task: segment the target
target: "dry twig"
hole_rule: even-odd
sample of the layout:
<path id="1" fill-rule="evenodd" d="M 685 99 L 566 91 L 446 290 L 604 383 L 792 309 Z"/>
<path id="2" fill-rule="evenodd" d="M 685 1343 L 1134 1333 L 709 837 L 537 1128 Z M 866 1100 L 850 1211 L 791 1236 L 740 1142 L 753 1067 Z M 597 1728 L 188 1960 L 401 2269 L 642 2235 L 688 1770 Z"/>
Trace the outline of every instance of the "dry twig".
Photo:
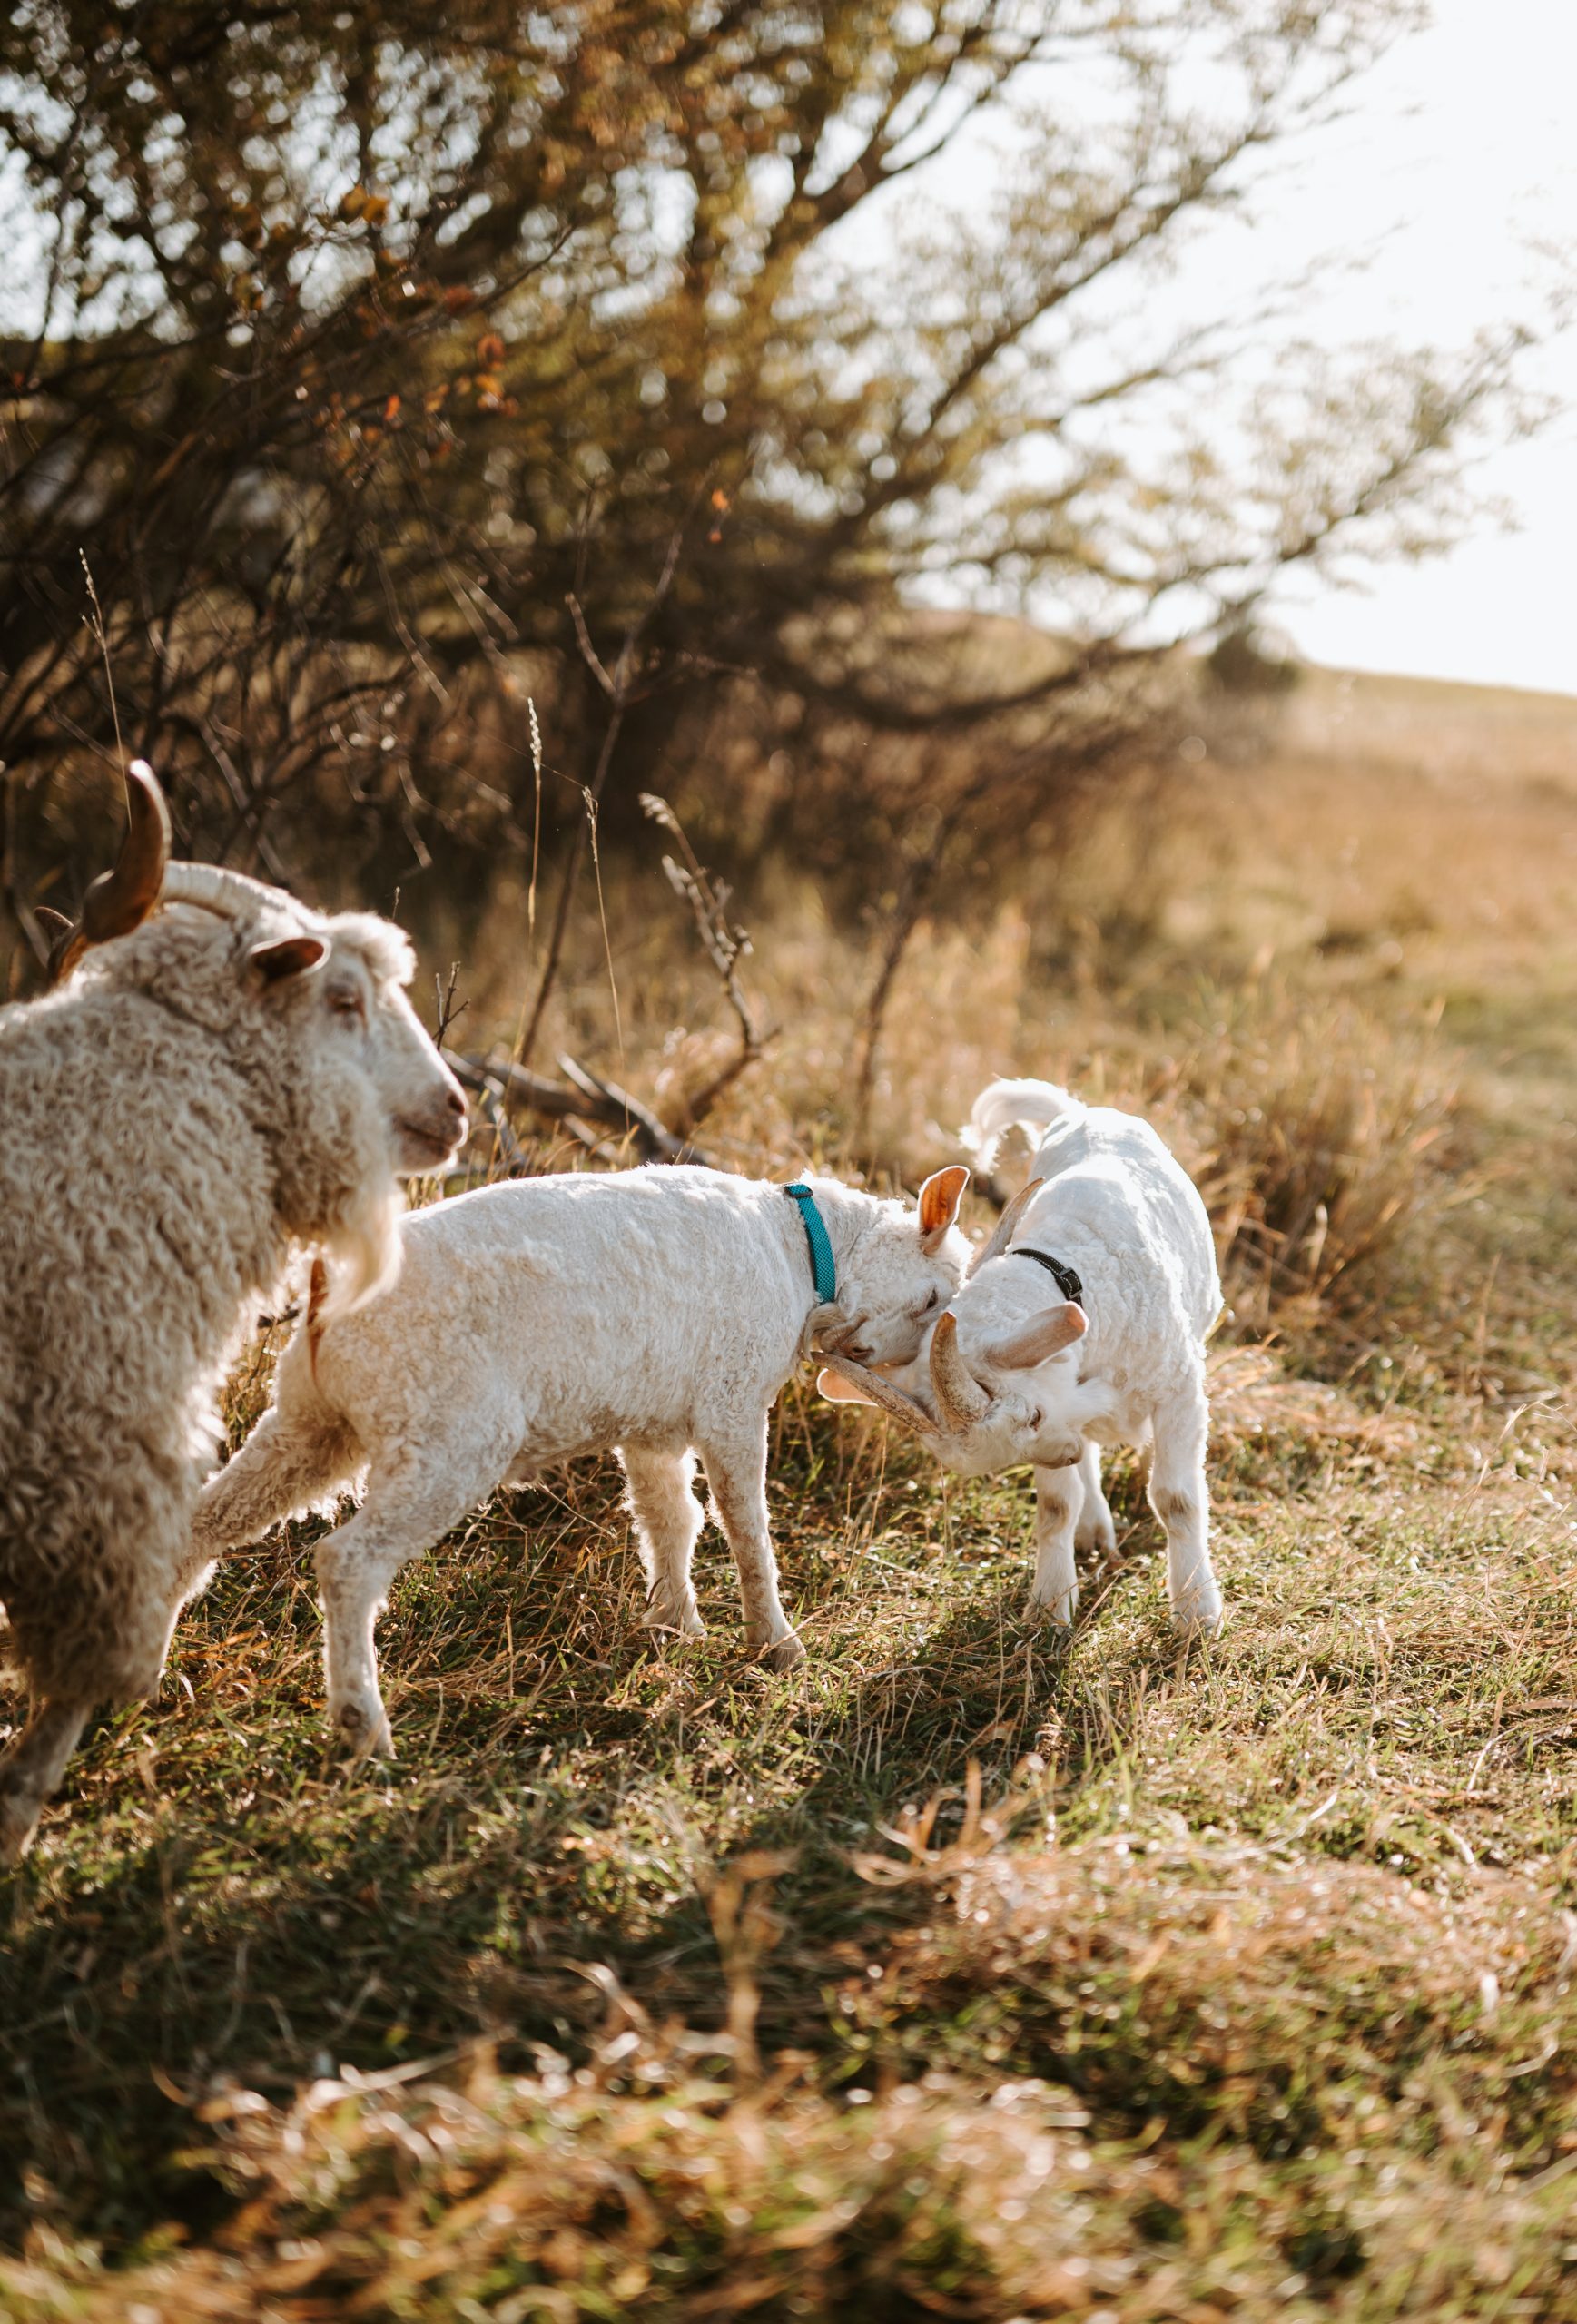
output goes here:
<path id="1" fill-rule="evenodd" d="M 577 824 L 567 856 L 546 959 L 529 1015 L 517 1045 L 517 1058 L 523 1065 L 529 1060 L 557 975 L 583 852 L 588 835 L 595 852 L 596 815 L 627 710 L 641 692 L 636 682 L 642 638 L 668 596 L 677 570 L 684 537 L 682 527 L 673 535 L 663 568 L 649 601 L 626 630 L 611 675 L 595 648 L 577 595 L 571 591 L 566 599 L 582 656 L 608 704 L 608 715 L 591 783 L 581 787 L 586 811 L 585 821 Z M 540 746 L 534 718 L 534 758 Z M 531 908 L 534 916 L 535 847 Z"/>
<path id="2" fill-rule="evenodd" d="M 775 1035 L 776 1028 L 758 1028 L 738 975 L 738 963 L 753 948 L 748 931 L 728 920 L 731 889 L 701 865 L 672 806 L 659 795 L 645 792 L 639 800 L 645 814 L 675 839 L 681 861 L 665 854 L 662 869 L 677 895 L 690 906 L 704 950 L 716 970 L 740 1029 L 739 1049 L 718 1073 L 685 1100 L 684 1128 L 690 1130 L 706 1117 L 724 1090 L 754 1061 Z"/>

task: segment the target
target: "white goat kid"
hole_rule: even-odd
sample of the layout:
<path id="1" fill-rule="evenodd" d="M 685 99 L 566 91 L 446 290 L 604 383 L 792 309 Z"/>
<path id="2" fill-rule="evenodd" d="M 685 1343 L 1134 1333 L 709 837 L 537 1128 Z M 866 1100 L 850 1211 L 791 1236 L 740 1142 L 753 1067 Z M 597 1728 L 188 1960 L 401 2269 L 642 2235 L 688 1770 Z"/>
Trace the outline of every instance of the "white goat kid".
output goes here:
<path id="1" fill-rule="evenodd" d="M 925 1182 L 916 1211 L 819 1177 L 810 1187 L 836 1266 L 835 1286 L 814 1259 L 806 1219 L 783 1187 L 695 1167 L 655 1167 L 621 1174 L 556 1176 L 494 1186 L 411 1216 L 403 1222 L 404 1263 L 395 1288 L 353 1314 L 324 1324 L 310 1310 L 281 1363 L 275 1406 L 204 1492 L 194 1547 L 205 1559 L 255 1538 L 276 1519 L 330 1497 L 360 1471 L 368 1480 L 360 1510 L 318 1545 L 330 1718 L 356 1750 L 389 1750 L 391 1736 L 379 1687 L 373 1625 L 398 1570 L 437 1541 L 494 1488 L 584 1453 L 617 1449 L 648 1585 L 647 1623 L 695 1636 L 703 1632 L 689 1570 L 704 1517 L 692 1492 L 697 1452 L 737 1565 L 750 1647 L 779 1670 L 803 1660 L 803 1649 L 780 1603 L 764 1492 L 768 1410 L 810 1341 L 858 1361 L 902 1363 L 917 1354 L 926 1322 L 955 1291 L 968 1247 L 953 1223 L 969 1171 L 955 1166 Z"/>
<path id="2" fill-rule="evenodd" d="M 987 1165 L 1007 1128 L 1043 1131 L 1028 1184 L 971 1264 L 965 1285 L 932 1331 L 924 1360 L 887 1377 L 842 1361 L 821 1380 L 832 1400 L 877 1403 L 916 1432 L 947 1467 L 976 1475 L 1032 1462 L 1037 1478 L 1037 1567 L 1029 1609 L 1069 1623 L 1077 1608 L 1076 1546 L 1113 1546 L 1112 1518 L 1100 1486 L 1099 1445 L 1154 1440 L 1148 1498 L 1167 1533 L 1168 1593 L 1174 1623 L 1186 1633 L 1214 1632 L 1222 1604 L 1207 1547 L 1206 1339 L 1222 1299 L 1208 1219 L 1197 1189 L 1148 1123 L 1111 1108 L 1089 1107 L 1053 1085 L 1032 1080 L 995 1082 L 975 1101 L 968 1139 Z"/>

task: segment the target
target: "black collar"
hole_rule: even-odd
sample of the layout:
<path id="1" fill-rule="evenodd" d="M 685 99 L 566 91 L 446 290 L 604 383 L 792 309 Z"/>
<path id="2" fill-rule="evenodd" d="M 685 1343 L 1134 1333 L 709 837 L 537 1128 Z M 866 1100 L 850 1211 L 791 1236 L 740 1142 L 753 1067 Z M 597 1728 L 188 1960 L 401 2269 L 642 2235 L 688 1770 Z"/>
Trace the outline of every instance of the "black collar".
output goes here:
<path id="1" fill-rule="evenodd" d="M 1025 1256 L 1041 1265 L 1053 1276 L 1065 1299 L 1075 1303 L 1083 1301 L 1083 1291 L 1080 1277 L 1073 1268 L 1047 1254 L 1027 1246 L 1016 1245 L 1011 1246 L 1007 1256 Z"/>

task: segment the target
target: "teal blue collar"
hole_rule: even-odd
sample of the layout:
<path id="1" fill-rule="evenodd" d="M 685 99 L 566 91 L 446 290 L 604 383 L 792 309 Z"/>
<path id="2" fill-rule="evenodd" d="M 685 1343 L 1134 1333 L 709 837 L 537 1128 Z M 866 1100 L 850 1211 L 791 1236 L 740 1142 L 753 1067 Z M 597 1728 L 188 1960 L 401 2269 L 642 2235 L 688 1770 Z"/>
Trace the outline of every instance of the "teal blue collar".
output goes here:
<path id="1" fill-rule="evenodd" d="M 837 1295 L 837 1280 L 834 1256 L 825 1225 L 809 1186 L 796 1182 L 786 1187 L 784 1191 L 798 1204 L 809 1246 L 815 1290 L 819 1303 L 833 1303 Z"/>

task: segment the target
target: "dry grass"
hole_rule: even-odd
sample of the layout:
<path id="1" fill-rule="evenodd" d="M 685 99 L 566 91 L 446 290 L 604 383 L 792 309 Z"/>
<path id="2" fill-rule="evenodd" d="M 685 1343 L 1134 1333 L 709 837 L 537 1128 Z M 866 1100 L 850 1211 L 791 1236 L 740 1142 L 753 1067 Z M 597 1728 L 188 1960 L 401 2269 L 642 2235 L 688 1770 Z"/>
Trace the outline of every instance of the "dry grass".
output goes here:
<path id="1" fill-rule="evenodd" d="M 839 2108 L 808 2092 L 792 2059 L 762 2088 L 745 2091 L 718 2043 L 657 2028 L 626 2007 L 578 2070 L 549 2053 L 531 2076 L 499 2077 L 484 2053 L 450 2080 L 402 2087 L 391 2077 L 322 2077 L 281 2111 L 240 2090 L 209 2102 L 197 2138 L 245 2192 L 234 2219 L 206 2250 L 155 2259 L 108 2290 L 64 2249 L 9 2278 L 17 2324 L 74 2318 L 306 2319 L 330 2316 L 489 2316 L 501 2323 L 645 2312 L 659 2317 L 1110 2317 L 1119 2319 L 1523 2316 L 1570 2313 L 1572 2157 L 1511 2185 L 1458 2118 L 1442 2151 L 1374 2167 L 1393 2126 L 1383 2103 L 1356 2107 L 1317 2156 L 1278 2169 L 1252 2148 L 1201 2139 L 1117 2147 L 1089 2136 L 1089 2112 L 1043 2079 L 1006 2074 L 990 2094 L 941 2069 Z M 1286 1972 L 1295 1979 L 1328 1933 L 1292 1906 Z M 1129 1980 L 1149 1991 L 1161 1937 L 1132 1961 Z M 1246 2112 L 1254 2076 L 1238 2073 L 1221 2116 Z M 1238 1965 L 1230 1945 L 1213 1954 L 1219 1975 Z"/>
<path id="2" fill-rule="evenodd" d="M 1216 1216 L 1236 1318 L 1213 1354 L 1213 1488 L 1229 1622 L 1215 1646 L 1179 1654 L 1163 1623 L 1157 1539 L 1131 1463 L 1113 1463 L 1119 1557 L 1092 1574 L 1070 1646 L 1025 1625 L 1027 1481 L 950 1486 L 872 1415 L 835 1415 L 796 1385 L 774 1417 L 773 1521 L 813 1662 L 787 1681 L 742 1664 L 733 1582 L 715 1541 L 702 1552 L 706 1642 L 663 1649 L 638 1632 L 636 1565 L 609 1476 L 595 1466 L 492 1503 L 399 1583 L 381 1636 L 399 1760 L 370 1779 L 325 1756 L 307 1530 L 235 1561 L 184 1625 L 163 1700 L 99 1724 L 34 1856 L 0 1890 L 0 2191 L 14 2257 L 0 2260 L 0 2310 L 23 2319 L 690 2317 L 1264 2319 L 1577 2316 L 1573 2014 L 1577 1588 L 1569 1090 L 1577 800 L 1550 778 L 1541 706 L 1520 777 L 1510 708 L 1484 706 L 1480 763 L 1461 743 L 1464 706 L 1403 689 L 1379 704 L 1367 760 L 1325 682 L 1288 713 L 1276 761 L 1213 756 L 1165 829 L 1095 828 L 1060 872 L 1055 919 L 1008 891 L 981 926 L 923 929 L 903 969 L 881 1058 L 871 1133 L 884 1172 L 909 1177 L 941 1160 L 981 1080 L 1010 1066 L 1147 1108 L 1199 1173 Z M 849 1135 L 850 1014 L 870 970 L 861 932 L 830 927 L 790 877 L 748 904 L 759 947 L 749 974 L 782 1029 L 705 1133 L 740 1167 L 839 1159 Z M 705 1078 L 728 1036 L 707 976 L 634 875 L 609 899 L 626 1055 L 611 1047 L 607 961 L 594 943 L 572 965 L 553 1031 L 661 1104 Z M 506 1037 L 525 977 L 512 901 L 498 899 L 468 1025 Z M 268 1348 L 234 1392 L 240 1426 L 267 1390 Z"/>

